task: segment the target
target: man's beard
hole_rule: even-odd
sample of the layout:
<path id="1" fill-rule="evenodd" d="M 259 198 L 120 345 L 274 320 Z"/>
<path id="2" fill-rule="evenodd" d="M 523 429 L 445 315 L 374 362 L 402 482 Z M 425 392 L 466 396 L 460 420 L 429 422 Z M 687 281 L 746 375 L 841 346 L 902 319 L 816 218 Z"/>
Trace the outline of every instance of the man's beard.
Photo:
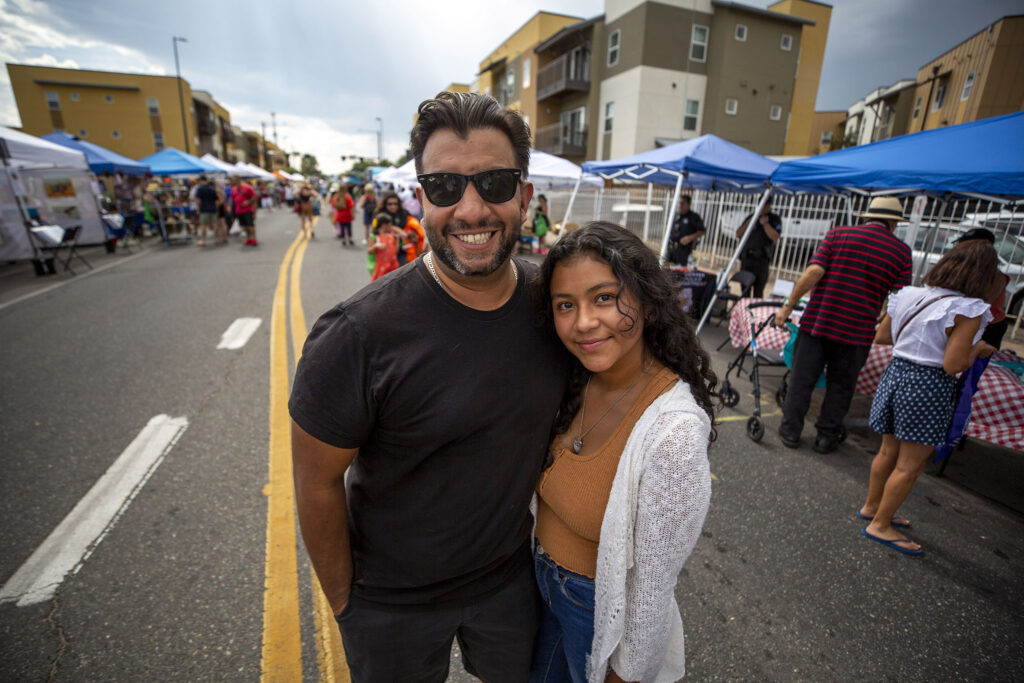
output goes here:
<path id="1" fill-rule="evenodd" d="M 457 254 L 447 238 L 450 231 L 455 230 L 462 232 L 467 231 L 472 227 L 467 223 L 459 221 L 445 226 L 439 232 L 432 227 L 425 217 L 423 224 L 427 238 L 435 257 L 456 273 L 466 276 L 485 276 L 494 273 L 508 261 L 519 240 L 521 230 L 518 224 L 510 231 L 503 222 L 495 220 L 481 222 L 476 227 L 497 230 L 503 237 L 491 261 L 481 269 L 473 269 L 458 259 Z"/>

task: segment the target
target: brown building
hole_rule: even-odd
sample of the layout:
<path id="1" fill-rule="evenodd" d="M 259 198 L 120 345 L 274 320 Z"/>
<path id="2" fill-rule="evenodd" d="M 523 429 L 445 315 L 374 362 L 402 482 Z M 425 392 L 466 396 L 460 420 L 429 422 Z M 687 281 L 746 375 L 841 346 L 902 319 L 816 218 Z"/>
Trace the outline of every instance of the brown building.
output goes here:
<path id="1" fill-rule="evenodd" d="M 169 146 L 197 153 L 200 141 L 193 113 L 193 91 L 187 81 L 173 77 L 59 68 L 16 64 L 6 64 L 24 132 L 39 136 L 56 131 L 67 132 L 128 157 L 138 159 Z M 179 86 L 184 108 L 183 118 L 179 98 Z"/>
<path id="2" fill-rule="evenodd" d="M 846 110 L 836 111 L 815 111 L 813 117 L 808 141 L 805 149 L 799 151 L 799 156 L 812 156 L 842 147 L 844 125 L 847 115 Z"/>
<path id="3" fill-rule="evenodd" d="M 1024 110 L 1024 14 L 1002 18 L 921 67 L 918 74 L 908 132 L 912 132 L 987 118 Z"/>

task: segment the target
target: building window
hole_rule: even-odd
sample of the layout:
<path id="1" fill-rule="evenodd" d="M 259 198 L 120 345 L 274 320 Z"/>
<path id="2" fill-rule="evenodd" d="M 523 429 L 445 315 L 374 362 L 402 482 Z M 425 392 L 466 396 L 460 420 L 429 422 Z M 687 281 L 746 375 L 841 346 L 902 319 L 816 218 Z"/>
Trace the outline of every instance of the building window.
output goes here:
<path id="1" fill-rule="evenodd" d="M 820 140 L 820 144 L 824 146 L 830 146 L 832 141 L 832 131 L 828 130 L 822 132 Z"/>
<path id="2" fill-rule="evenodd" d="M 589 80 L 589 43 L 572 49 L 569 54 L 568 71 L 568 78 L 571 80 L 581 80 L 585 81 Z"/>
<path id="3" fill-rule="evenodd" d="M 700 25 L 694 25 L 692 28 L 691 40 L 690 57 L 693 61 L 702 62 L 706 62 L 706 55 L 709 31 L 708 27 Z"/>
<path id="4" fill-rule="evenodd" d="M 147 103 L 148 113 L 153 116 L 158 116 L 160 112 L 157 98 L 151 97 L 147 99 Z"/>
<path id="5" fill-rule="evenodd" d="M 160 151 L 164 149 L 164 140 L 162 132 L 153 132 L 153 140 L 156 151 Z"/>
<path id="6" fill-rule="evenodd" d="M 112 103 L 114 102 L 114 98 L 112 95 L 108 94 L 104 96 L 104 101 L 107 103 Z"/>
<path id="7" fill-rule="evenodd" d="M 114 130 L 112 132 L 112 137 L 115 139 L 120 139 L 121 136 L 119 132 L 120 131 Z"/>
<path id="8" fill-rule="evenodd" d="M 85 129 L 79 129 L 77 135 L 79 138 L 83 138 L 87 137 L 87 130 Z"/>
<path id="9" fill-rule="evenodd" d="M 915 101 L 915 102 L 912 114 L 912 119 L 916 119 L 920 113 L 922 102 L 922 97 L 918 96 Z"/>
<path id="10" fill-rule="evenodd" d="M 616 66 L 619 60 L 621 30 L 615 30 L 609 35 L 608 48 L 607 67 Z"/>
<path id="11" fill-rule="evenodd" d="M 735 28 L 735 39 L 740 42 L 745 42 L 747 38 L 747 26 L 742 24 L 737 24 Z"/>
<path id="12" fill-rule="evenodd" d="M 782 107 L 779 105 L 772 105 L 770 108 L 770 116 L 769 114 L 771 120 L 781 120 Z"/>
<path id="13" fill-rule="evenodd" d="M 736 115 L 738 111 L 738 100 L 731 98 L 727 98 L 725 104 L 725 113 L 728 115 Z"/>
<path id="14" fill-rule="evenodd" d="M 975 72 L 972 71 L 967 75 L 962 91 L 960 99 L 963 101 L 967 100 L 969 98 L 973 83 Z"/>
<path id="15" fill-rule="evenodd" d="M 792 35 L 787 34 L 783 34 L 781 37 L 780 48 L 784 51 L 790 51 L 792 47 L 793 40 Z"/>
<path id="16" fill-rule="evenodd" d="M 80 101 L 80 98 L 79 93 L 75 92 L 71 92 L 70 95 L 70 100 L 74 102 L 76 102 Z M 973 77 L 973 72 L 972 75 Z"/>
<path id="17" fill-rule="evenodd" d="M 504 100 L 504 104 L 509 104 L 516 99 L 515 86 L 515 70 L 511 68 L 506 71 L 505 79 Z"/>
<path id="18" fill-rule="evenodd" d="M 698 122 L 699 110 L 700 105 L 698 100 L 688 99 L 685 104 L 684 123 L 684 130 L 689 131 L 696 131 Z"/>
<path id="19" fill-rule="evenodd" d="M 568 145 L 581 147 L 586 145 L 584 133 L 586 125 L 586 110 L 584 106 L 570 111 L 561 113 L 560 117 L 561 141 L 564 145 Z"/>
<path id="20" fill-rule="evenodd" d="M 605 106 L 604 127 L 604 132 L 608 133 L 612 131 L 614 112 L 614 102 L 607 102 Z"/>
<path id="21" fill-rule="evenodd" d="M 59 98 L 58 94 L 54 91 L 46 91 L 44 93 L 47 103 L 49 109 L 54 110 L 60 110 L 60 105 Z"/>
<path id="22" fill-rule="evenodd" d="M 525 89 L 530 87 L 531 83 L 531 59 L 528 58 L 523 61 L 522 72 L 522 88 Z"/>
<path id="23" fill-rule="evenodd" d="M 947 79 L 943 78 L 937 83 L 934 98 L 931 109 L 934 112 L 942 108 L 946 89 L 946 83 Z"/>

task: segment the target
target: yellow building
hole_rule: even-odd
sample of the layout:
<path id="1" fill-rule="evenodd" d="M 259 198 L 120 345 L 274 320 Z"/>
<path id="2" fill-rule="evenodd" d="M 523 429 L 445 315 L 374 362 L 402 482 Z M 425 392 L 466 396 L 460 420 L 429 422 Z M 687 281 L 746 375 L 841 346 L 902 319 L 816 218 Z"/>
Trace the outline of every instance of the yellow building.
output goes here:
<path id="1" fill-rule="evenodd" d="M 64 131 L 133 159 L 140 159 L 168 146 L 195 153 L 199 147 L 199 138 L 193 112 L 191 87 L 187 81 L 173 77 L 59 68 L 16 64 L 6 64 L 24 132 L 39 136 L 55 131 Z M 184 118 L 179 102 L 184 102 Z"/>
<path id="2" fill-rule="evenodd" d="M 842 148 L 844 127 L 848 112 L 844 110 L 837 111 L 817 111 L 813 113 L 812 123 L 806 149 L 800 152 L 800 156 L 811 156 L 827 152 L 833 149 Z"/>
<path id="3" fill-rule="evenodd" d="M 799 63 L 790 103 L 790 110 L 783 155 L 804 155 L 809 145 L 814 148 L 816 140 L 812 139 L 815 125 L 815 107 L 832 9 L 830 5 L 810 0 L 782 0 L 768 6 L 769 10 L 811 20 L 815 24 L 803 26 L 800 41 Z"/>
<path id="4" fill-rule="evenodd" d="M 923 66 L 918 72 L 916 89 L 913 98 L 913 108 L 907 132 L 913 132 L 972 121 L 1024 110 L 1024 15 L 1004 17 Z"/>
<path id="5" fill-rule="evenodd" d="M 476 85 L 477 91 L 491 95 L 503 105 L 520 111 L 529 125 L 537 120 L 537 57 L 533 51 L 536 46 L 563 28 L 581 21 L 581 17 L 545 12 L 538 12 L 485 58 L 480 64 Z"/>

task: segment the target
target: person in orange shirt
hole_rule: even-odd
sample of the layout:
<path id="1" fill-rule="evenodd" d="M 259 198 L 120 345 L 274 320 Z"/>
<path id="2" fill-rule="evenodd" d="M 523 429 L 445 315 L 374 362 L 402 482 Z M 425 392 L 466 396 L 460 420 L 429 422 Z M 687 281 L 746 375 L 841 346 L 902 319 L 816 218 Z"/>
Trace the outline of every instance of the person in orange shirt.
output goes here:
<path id="1" fill-rule="evenodd" d="M 405 245 L 398 255 L 398 262 L 400 266 L 412 261 L 420 254 L 429 251 L 429 245 L 426 240 L 425 233 L 419 221 L 405 210 L 398 195 L 393 192 L 389 192 L 383 196 L 380 209 L 391 218 L 393 225 L 404 233 L 405 239 Z"/>
<path id="2" fill-rule="evenodd" d="M 390 272 L 398 269 L 399 265 L 397 257 L 399 250 L 398 244 L 402 234 L 400 230 L 393 225 L 391 217 L 385 213 L 381 213 L 376 217 L 374 226 L 375 240 L 368 246 L 367 251 L 375 255 L 375 262 L 374 269 L 371 275 L 371 282 Z"/>

